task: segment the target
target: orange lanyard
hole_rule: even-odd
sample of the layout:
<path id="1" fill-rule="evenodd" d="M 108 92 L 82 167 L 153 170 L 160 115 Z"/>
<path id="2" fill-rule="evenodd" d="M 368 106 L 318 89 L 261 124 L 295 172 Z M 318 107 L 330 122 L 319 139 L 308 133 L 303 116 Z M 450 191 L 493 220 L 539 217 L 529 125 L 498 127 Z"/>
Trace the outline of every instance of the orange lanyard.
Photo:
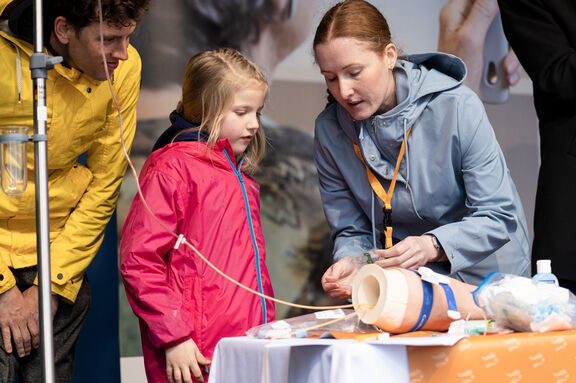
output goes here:
<path id="1" fill-rule="evenodd" d="M 392 213 L 391 201 L 394 190 L 399 169 L 405 151 L 406 141 L 411 131 L 411 127 L 406 134 L 406 139 L 403 140 L 397 160 L 395 169 L 388 192 L 386 192 L 384 188 L 365 162 L 359 147 L 356 143 L 353 143 L 354 149 L 357 155 L 366 167 L 366 172 L 371 186 L 374 191 L 383 202 L 384 206 L 383 212 L 384 214 L 384 223 L 385 229 L 384 233 L 385 239 L 383 242 L 386 249 L 393 246 L 392 237 L 392 226 L 391 211 Z"/>

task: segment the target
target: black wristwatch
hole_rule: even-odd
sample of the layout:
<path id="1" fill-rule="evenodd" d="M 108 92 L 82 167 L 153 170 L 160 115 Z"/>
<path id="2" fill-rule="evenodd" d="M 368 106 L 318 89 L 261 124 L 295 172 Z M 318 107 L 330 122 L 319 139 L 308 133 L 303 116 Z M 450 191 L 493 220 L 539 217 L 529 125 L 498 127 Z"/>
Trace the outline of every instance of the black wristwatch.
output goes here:
<path id="1" fill-rule="evenodd" d="M 439 251 L 442 249 L 442 248 L 437 239 L 434 235 L 430 234 L 432 238 L 432 242 L 435 249 Z"/>
<path id="2" fill-rule="evenodd" d="M 427 234 L 431 236 L 432 243 L 435 249 L 437 250 L 438 254 L 436 258 L 431 261 L 432 262 L 439 262 L 442 260 L 443 260 L 445 253 L 442 247 L 435 236 L 432 234 Z"/>

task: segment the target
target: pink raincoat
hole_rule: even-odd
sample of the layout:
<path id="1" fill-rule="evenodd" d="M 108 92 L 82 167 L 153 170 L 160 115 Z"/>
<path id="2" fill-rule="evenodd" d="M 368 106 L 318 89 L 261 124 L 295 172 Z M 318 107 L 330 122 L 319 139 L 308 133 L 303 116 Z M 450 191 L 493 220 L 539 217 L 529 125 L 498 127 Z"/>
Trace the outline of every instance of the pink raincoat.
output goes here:
<path id="1" fill-rule="evenodd" d="M 122 231 L 120 255 L 121 259 L 120 267 L 127 295 L 133 310 L 140 319 L 143 350 L 147 376 L 150 382 L 166 382 L 165 350 L 192 338 L 204 356 L 211 359 L 217 342 L 223 337 L 244 335 L 248 328 L 274 320 L 274 304 L 239 287 L 218 274 L 185 244 L 174 250 L 176 239 L 162 228 L 150 215 L 137 194 Z M 140 177 L 143 194 L 150 208 L 162 223 L 175 233 L 180 234 L 213 264 L 234 279 L 255 290 L 271 296 L 273 292 L 265 261 L 265 249 L 260 220 L 259 186 L 253 179 L 238 171 L 232 150 L 227 140 L 219 140 L 212 151 L 208 150 L 205 143 L 192 141 L 176 142 L 153 152 L 144 165 Z"/>

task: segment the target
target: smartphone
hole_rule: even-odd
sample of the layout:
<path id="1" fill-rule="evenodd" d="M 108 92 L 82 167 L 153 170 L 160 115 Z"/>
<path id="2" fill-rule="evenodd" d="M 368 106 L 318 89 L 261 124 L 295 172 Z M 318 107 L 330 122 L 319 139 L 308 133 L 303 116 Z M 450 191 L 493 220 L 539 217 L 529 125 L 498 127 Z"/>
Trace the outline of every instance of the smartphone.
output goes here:
<path id="1" fill-rule="evenodd" d="M 499 104 L 506 102 L 509 96 L 509 89 L 503 66 L 503 61 L 509 50 L 509 45 L 504 34 L 500 14 L 498 11 L 487 32 L 483 53 L 484 64 L 483 73 L 480 85 L 480 98 L 486 103 Z"/>

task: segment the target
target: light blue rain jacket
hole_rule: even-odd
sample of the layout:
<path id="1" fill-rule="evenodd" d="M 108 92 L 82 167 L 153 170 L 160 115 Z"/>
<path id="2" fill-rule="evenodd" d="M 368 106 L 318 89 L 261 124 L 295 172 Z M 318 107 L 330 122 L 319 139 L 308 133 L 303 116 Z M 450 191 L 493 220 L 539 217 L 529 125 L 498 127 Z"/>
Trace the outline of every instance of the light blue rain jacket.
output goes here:
<path id="1" fill-rule="evenodd" d="M 405 155 L 400 168 L 392 201 L 393 236 L 395 243 L 408 236 L 417 236 L 427 233 L 435 235 L 447 254 L 449 262 L 431 263 L 427 265 L 434 270 L 472 284 L 479 284 L 486 275 L 493 271 L 523 275 L 529 274 L 529 238 L 522 205 L 483 105 L 475 93 L 461 83 L 467 73 L 464 63 L 454 56 L 438 53 L 409 56 L 407 61 L 399 59 L 395 69 L 398 105 L 391 110 L 372 119 L 355 121 L 343 107 L 335 103 L 323 111 L 316 120 L 315 137 L 315 163 L 318 169 L 321 194 L 326 217 L 331 226 L 334 243 L 334 260 L 369 249 L 383 247 L 379 240 L 383 227 L 382 201 L 375 195 L 368 181 L 365 167 L 353 150 L 352 140 L 360 146 L 365 160 L 387 191 L 390 185 L 402 141 L 408 129 L 412 127 Z"/>

